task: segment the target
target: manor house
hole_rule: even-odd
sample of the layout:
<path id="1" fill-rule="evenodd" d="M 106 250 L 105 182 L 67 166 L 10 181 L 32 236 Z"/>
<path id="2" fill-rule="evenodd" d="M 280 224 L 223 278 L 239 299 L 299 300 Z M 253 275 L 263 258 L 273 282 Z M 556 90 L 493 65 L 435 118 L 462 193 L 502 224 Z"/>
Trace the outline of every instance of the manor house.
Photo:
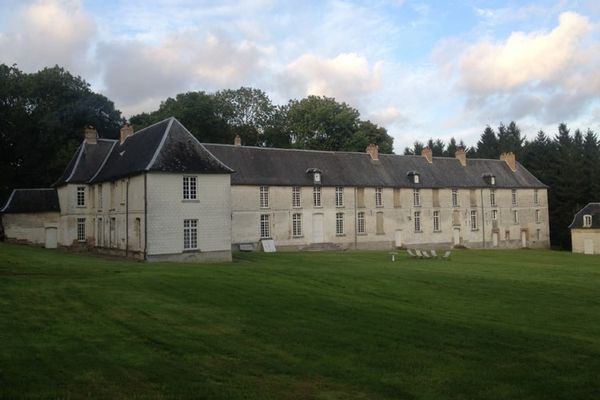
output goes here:
<path id="1" fill-rule="evenodd" d="M 85 137 L 63 174 L 50 189 L 15 189 L 1 211 L 6 238 L 54 245 L 83 247 L 149 260 L 200 261 L 230 260 L 232 251 L 243 249 L 260 250 L 262 240 L 272 239 L 278 249 L 390 249 L 399 247 L 442 248 L 461 246 L 472 248 L 490 248 L 549 247 L 547 187 L 516 161 L 512 153 L 502 154 L 499 160 L 467 159 L 464 150 L 458 149 L 455 158 L 433 157 L 430 149 L 425 148 L 420 156 L 379 154 L 376 145 L 369 145 L 365 153 L 266 148 L 243 146 L 238 136 L 232 145 L 202 144 L 176 119 L 170 118 L 133 133 L 132 126 L 122 127 L 120 140 L 101 139 L 92 127 L 85 129 Z"/>

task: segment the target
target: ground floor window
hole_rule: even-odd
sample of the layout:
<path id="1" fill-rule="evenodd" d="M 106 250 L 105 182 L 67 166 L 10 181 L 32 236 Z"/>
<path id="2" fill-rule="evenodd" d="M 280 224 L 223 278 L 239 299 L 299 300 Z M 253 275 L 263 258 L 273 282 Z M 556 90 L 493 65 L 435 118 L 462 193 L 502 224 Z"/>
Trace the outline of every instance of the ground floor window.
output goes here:
<path id="1" fill-rule="evenodd" d="M 269 238 L 271 237 L 270 232 L 270 215 L 268 214 L 263 214 L 261 215 L 260 216 L 260 238 L 263 239 Z"/>
<path id="2" fill-rule="evenodd" d="M 336 235 L 343 235 L 344 233 L 344 217 L 343 213 L 336 213 Z"/>
<path id="3" fill-rule="evenodd" d="M 98 218 L 97 223 L 98 226 L 97 231 L 97 244 L 100 248 L 101 247 L 104 245 L 104 229 L 103 220 L 102 218 Z"/>
<path id="4" fill-rule="evenodd" d="M 86 220 L 85 218 L 77 218 L 77 240 L 80 242 L 85 242 L 86 240 L 85 224 Z"/>
<path id="5" fill-rule="evenodd" d="M 470 222 L 471 230 L 477 230 L 478 228 L 478 224 L 477 211 L 475 210 L 471 210 L 470 215 Z"/>
<path id="6" fill-rule="evenodd" d="M 302 215 L 299 213 L 294 213 L 292 217 L 292 233 L 293 237 L 301 237 L 302 235 Z"/>
<path id="7" fill-rule="evenodd" d="M 357 233 L 360 234 L 364 234 L 366 231 L 365 212 L 358 212 L 357 217 Z"/>
<path id="8" fill-rule="evenodd" d="M 194 219 L 184 219 L 184 250 L 197 249 L 197 224 L 198 220 Z"/>
<path id="9" fill-rule="evenodd" d="M 434 211 L 433 214 L 433 229 L 435 232 L 439 232 L 440 230 L 440 211 Z"/>
<path id="10" fill-rule="evenodd" d="M 413 219 L 414 221 L 414 226 L 415 232 L 421 232 L 421 221 L 420 212 L 415 210 Z"/>

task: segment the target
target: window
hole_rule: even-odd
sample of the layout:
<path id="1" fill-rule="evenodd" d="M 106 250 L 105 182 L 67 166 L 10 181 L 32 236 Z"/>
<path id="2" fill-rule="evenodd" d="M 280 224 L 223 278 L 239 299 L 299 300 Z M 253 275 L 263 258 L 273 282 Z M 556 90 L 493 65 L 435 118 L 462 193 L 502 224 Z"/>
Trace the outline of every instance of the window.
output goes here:
<path id="1" fill-rule="evenodd" d="M 142 238 L 141 231 L 141 220 L 140 218 L 136 218 L 135 221 L 135 225 L 134 227 L 135 233 L 137 240 L 137 245 L 138 249 L 141 249 L 142 248 L 141 239 Z"/>
<path id="2" fill-rule="evenodd" d="M 536 209 L 535 212 L 535 221 L 536 223 L 540 223 L 541 221 L 541 214 L 539 209 Z"/>
<path id="3" fill-rule="evenodd" d="M 401 192 L 399 188 L 394 188 L 393 196 L 394 198 L 394 207 L 397 208 L 401 207 Z"/>
<path id="4" fill-rule="evenodd" d="M 534 204 L 537 205 L 539 204 L 539 202 L 538 189 L 534 189 Z"/>
<path id="5" fill-rule="evenodd" d="M 97 230 L 97 246 L 102 247 L 104 244 L 104 226 L 102 218 L 98 218 L 97 223 L 98 227 Z"/>
<path id="6" fill-rule="evenodd" d="M 587 214 L 589 215 L 584 215 L 583 220 L 583 227 L 586 228 L 590 228 L 592 225 L 592 215 Z"/>
<path id="7" fill-rule="evenodd" d="M 490 183 L 491 185 L 495 185 L 496 183 L 495 176 L 491 176 L 490 179 Z"/>
<path id="8" fill-rule="evenodd" d="M 536 240 L 540 241 L 541 239 L 541 231 L 542 230 L 538 229 L 536 231 Z"/>
<path id="9" fill-rule="evenodd" d="M 413 202 L 414 206 L 420 206 L 420 190 L 418 189 L 413 189 Z"/>
<path id="10" fill-rule="evenodd" d="M 379 187 L 377 188 L 375 188 L 375 199 L 376 207 L 383 207 L 382 194 L 383 189 Z"/>
<path id="11" fill-rule="evenodd" d="M 127 185 L 125 180 L 122 180 L 121 183 L 121 204 L 125 204 L 126 200 Z"/>
<path id="12" fill-rule="evenodd" d="M 314 172 L 313 179 L 315 184 L 320 184 L 321 182 L 321 173 L 319 172 Z"/>
<path id="13" fill-rule="evenodd" d="M 260 217 L 260 238 L 263 239 L 270 238 L 270 215 L 266 214 L 261 214 Z"/>
<path id="14" fill-rule="evenodd" d="M 194 219 L 184 219 L 184 250 L 197 249 L 197 224 L 198 220 Z"/>
<path id="15" fill-rule="evenodd" d="M 496 221 L 497 219 L 498 221 L 498 210 L 492 210 L 492 220 Z"/>
<path id="16" fill-rule="evenodd" d="M 313 206 L 316 207 L 321 207 L 321 187 L 316 186 L 314 187 L 313 188 Z"/>
<path id="17" fill-rule="evenodd" d="M 515 206 L 517 205 L 517 192 L 514 188 L 511 192 L 512 205 Z"/>
<path id="18" fill-rule="evenodd" d="M 99 184 L 98 187 L 98 209 L 102 209 L 103 205 L 103 188 L 102 184 Z"/>
<path id="19" fill-rule="evenodd" d="M 336 213 L 336 235 L 344 235 L 344 214 L 340 212 Z"/>
<path id="20" fill-rule="evenodd" d="M 379 235 L 386 233 L 384 231 L 384 219 L 383 212 L 377 212 L 376 215 L 376 234 L 380 234 Z"/>
<path id="21" fill-rule="evenodd" d="M 269 206 L 269 187 L 267 186 L 260 186 L 260 208 L 268 208 Z"/>
<path id="22" fill-rule="evenodd" d="M 86 220 L 85 218 L 77 218 L 77 240 L 80 242 L 85 242 L 86 240 L 85 224 Z"/>
<path id="23" fill-rule="evenodd" d="M 478 229 L 478 225 L 477 210 L 471 210 L 470 213 L 470 222 L 471 230 L 476 230 Z"/>
<path id="24" fill-rule="evenodd" d="M 360 208 L 364 208 L 365 206 L 364 192 L 364 188 L 358 188 L 356 189 L 357 201 L 357 207 Z"/>
<path id="25" fill-rule="evenodd" d="M 302 235 L 302 214 L 298 213 L 294 213 L 292 216 L 292 236 L 295 237 L 301 237 Z"/>
<path id="26" fill-rule="evenodd" d="M 343 207 L 344 203 L 343 194 L 344 194 L 343 189 L 344 191 L 343 187 L 336 187 L 335 190 L 335 203 L 336 207 Z"/>
<path id="27" fill-rule="evenodd" d="M 452 189 L 452 205 L 453 207 L 457 207 L 459 206 L 458 193 L 458 189 Z"/>
<path id="28" fill-rule="evenodd" d="M 300 187 L 296 186 L 292 187 L 292 207 L 296 208 L 300 208 L 301 206 Z"/>
<path id="29" fill-rule="evenodd" d="M 109 221 L 109 247 L 116 247 L 116 218 L 112 217 Z"/>
<path id="30" fill-rule="evenodd" d="M 197 200 L 197 176 L 183 176 L 183 200 Z"/>
<path id="31" fill-rule="evenodd" d="M 518 210 L 513 210 L 513 222 L 514 224 L 518 224 L 519 222 L 518 214 Z"/>
<path id="32" fill-rule="evenodd" d="M 366 232 L 365 212 L 362 211 L 357 213 L 357 233 L 360 234 L 365 234 Z"/>
<path id="33" fill-rule="evenodd" d="M 416 184 L 420 183 L 420 178 L 419 174 L 414 174 L 413 178 L 413 182 Z"/>
<path id="34" fill-rule="evenodd" d="M 494 189 L 493 189 L 491 190 L 490 191 L 490 202 L 491 206 L 496 206 L 496 194 Z"/>
<path id="35" fill-rule="evenodd" d="M 433 229 L 435 232 L 439 232 L 440 230 L 440 211 L 434 211 L 433 214 Z"/>
<path id="36" fill-rule="evenodd" d="M 77 189 L 77 207 L 85 207 L 85 186 L 78 186 Z"/>
<path id="37" fill-rule="evenodd" d="M 415 232 L 421 232 L 421 224 L 420 213 L 419 211 L 415 211 L 413 221 L 414 219 L 414 226 Z"/>
<path id="38" fill-rule="evenodd" d="M 506 241 L 509 241 L 510 239 L 510 232 L 511 231 L 507 230 L 505 232 L 505 237 L 504 237 Z"/>

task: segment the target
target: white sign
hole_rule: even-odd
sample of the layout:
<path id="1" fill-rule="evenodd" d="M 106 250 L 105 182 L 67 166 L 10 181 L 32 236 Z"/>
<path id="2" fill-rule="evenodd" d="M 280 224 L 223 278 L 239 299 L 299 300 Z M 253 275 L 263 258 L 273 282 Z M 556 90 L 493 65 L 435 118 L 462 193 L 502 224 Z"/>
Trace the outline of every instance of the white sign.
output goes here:
<path id="1" fill-rule="evenodd" d="M 262 243 L 263 251 L 266 252 L 270 253 L 272 252 L 276 252 L 276 248 L 275 245 L 274 240 L 270 239 L 266 240 L 262 240 L 261 243 Z"/>

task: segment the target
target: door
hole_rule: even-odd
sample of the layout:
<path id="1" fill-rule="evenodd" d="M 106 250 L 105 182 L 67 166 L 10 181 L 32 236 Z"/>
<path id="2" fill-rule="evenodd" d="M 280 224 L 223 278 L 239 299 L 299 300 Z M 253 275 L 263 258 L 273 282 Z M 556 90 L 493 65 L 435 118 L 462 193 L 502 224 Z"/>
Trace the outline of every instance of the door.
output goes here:
<path id="1" fill-rule="evenodd" d="M 402 231 L 400 230 L 396 230 L 395 233 L 395 246 L 397 247 L 401 247 L 402 245 Z"/>
<path id="2" fill-rule="evenodd" d="M 584 242 L 584 254 L 590 254 L 590 255 L 594 254 L 594 243 L 592 239 L 585 239 Z"/>
<path id="3" fill-rule="evenodd" d="M 45 230 L 45 248 L 50 249 L 56 249 L 57 247 L 57 228 L 55 227 L 46 227 Z"/>
<path id="4" fill-rule="evenodd" d="M 313 214 L 313 242 L 316 243 L 322 243 L 324 239 L 323 238 L 323 214 Z"/>
<path id="5" fill-rule="evenodd" d="M 453 244 L 455 245 L 459 245 L 460 243 L 460 228 L 454 228 L 453 231 Z"/>
<path id="6" fill-rule="evenodd" d="M 103 247 L 104 243 L 104 227 L 102 218 L 98 218 L 97 223 L 98 223 L 97 236 L 97 246 L 99 247 Z"/>
<path id="7" fill-rule="evenodd" d="M 525 231 L 521 231 L 521 246 L 522 248 L 526 248 L 527 246 L 527 232 Z"/>
<path id="8" fill-rule="evenodd" d="M 499 241 L 499 236 L 498 232 L 494 232 L 493 231 L 492 236 L 493 247 L 498 247 Z"/>

